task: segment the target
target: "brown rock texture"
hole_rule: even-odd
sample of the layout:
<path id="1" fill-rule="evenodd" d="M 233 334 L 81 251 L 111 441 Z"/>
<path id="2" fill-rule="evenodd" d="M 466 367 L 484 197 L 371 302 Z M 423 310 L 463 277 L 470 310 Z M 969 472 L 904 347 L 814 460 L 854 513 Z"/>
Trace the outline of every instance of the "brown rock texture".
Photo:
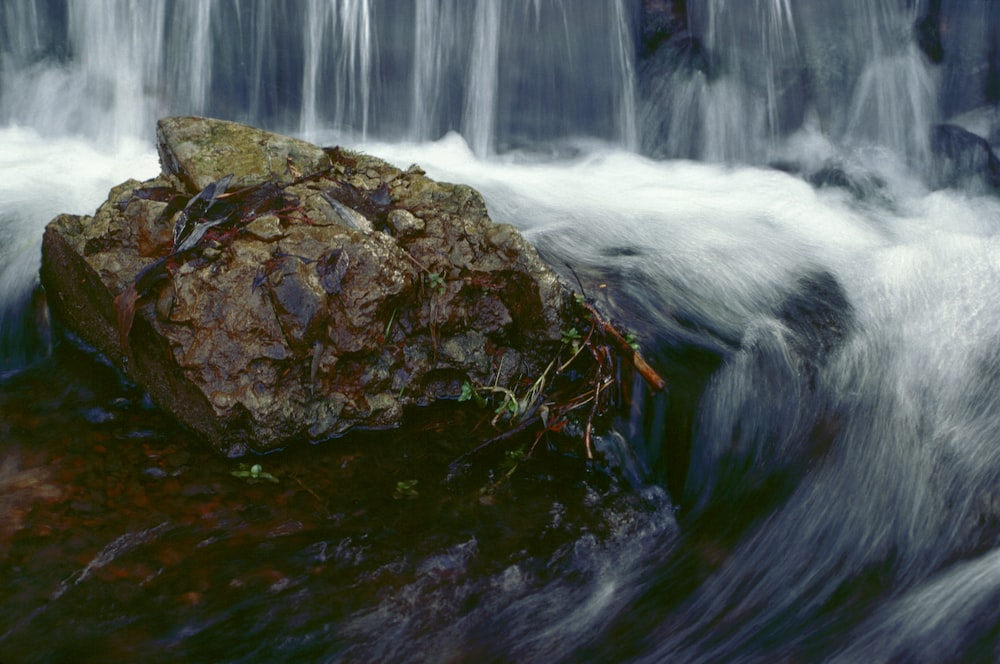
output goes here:
<path id="1" fill-rule="evenodd" d="M 542 372 L 558 350 L 571 295 L 513 226 L 492 223 L 480 194 L 468 186 L 435 182 L 415 165 L 404 171 L 376 158 L 336 148 L 324 148 L 231 122 L 189 117 L 162 119 L 156 132 L 163 173 L 152 181 L 128 181 L 114 188 L 94 216 L 61 215 L 47 225 L 43 245 L 42 280 L 53 315 L 71 332 L 119 366 L 161 406 L 228 455 L 332 438 L 354 427 L 393 427 L 401 422 L 404 407 L 459 397 L 463 383 L 512 387 Z"/>

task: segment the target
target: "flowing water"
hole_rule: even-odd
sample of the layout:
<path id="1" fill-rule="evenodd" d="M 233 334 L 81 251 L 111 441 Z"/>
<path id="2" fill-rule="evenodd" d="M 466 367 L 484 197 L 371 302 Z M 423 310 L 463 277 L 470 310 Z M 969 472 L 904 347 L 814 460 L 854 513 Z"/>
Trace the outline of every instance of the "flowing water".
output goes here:
<path id="1" fill-rule="evenodd" d="M 991 662 L 1000 660 L 1000 303 L 1000 200 L 992 193 L 984 147 L 1000 138 L 1000 11 L 990 3 L 953 0 L 646 0 L 412 0 L 258 0 L 7 0 L 0 7 L 0 514 L 0 661 L 310 661 Z M 89 214 L 117 182 L 158 172 L 152 137 L 156 116 L 206 113 L 370 151 L 403 167 L 417 161 L 433 178 L 469 183 L 482 191 L 494 220 L 516 224 L 554 266 L 638 334 L 645 353 L 670 382 L 666 395 L 640 395 L 599 441 L 606 465 L 555 453 L 525 462 L 494 492 L 503 456 L 465 467 L 452 463 L 470 443 L 468 415 L 450 408 L 417 413 L 401 432 L 366 433 L 254 460 L 279 481 L 248 481 L 236 461 L 210 455 L 100 359 L 50 333 L 37 275 L 43 225 L 57 213 Z M 947 123 L 979 157 L 980 172 L 942 177 L 941 164 L 963 161 L 934 143 L 936 124 Z"/>

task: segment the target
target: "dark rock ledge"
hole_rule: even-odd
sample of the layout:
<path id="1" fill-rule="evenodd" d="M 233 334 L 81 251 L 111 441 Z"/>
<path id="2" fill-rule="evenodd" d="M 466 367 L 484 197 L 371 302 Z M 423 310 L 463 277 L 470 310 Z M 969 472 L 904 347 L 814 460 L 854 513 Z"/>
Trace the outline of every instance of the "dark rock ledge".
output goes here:
<path id="1" fill-rule="evenodd" d="M 469 385 L 514 390 L 544 374 L 569 341 L 565 333 L 579 304 L 513 226 L 492 223 L 480 195 L 468 186 L 434 182 L 415 166 L 403 171 L 376 158 L 335 148 L 327 149 L 234 123 L 191 117 L 162 119 L 157 134 L 162 174 L 149 182 L 130 180 L 114 188 L 94 216 L 60 215 L 45 228 L 41 278 L 55 319 L 118 366 L 162 407 L 225 453 L 264 452 L 294 443 L 332 438 L 354 427 L 391 427 L 400 424 L 404 407 L 459 397 Z"/>

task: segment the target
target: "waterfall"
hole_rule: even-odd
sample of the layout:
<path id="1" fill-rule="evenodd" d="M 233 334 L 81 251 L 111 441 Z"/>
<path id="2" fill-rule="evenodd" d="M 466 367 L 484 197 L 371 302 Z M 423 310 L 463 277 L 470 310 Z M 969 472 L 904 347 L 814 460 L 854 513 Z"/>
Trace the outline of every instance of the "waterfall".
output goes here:
<path id="1" fill-rule="evenodd" d="M 954 0 L 750 0 L 738 3 L 719 0 L 530 0 L 411 0 L 297 0 L 287 5 L 259 0 L 93 0 L 8 0 L 0 8 L 0 126 L 34 130 L 43 136 L 80 137 L 114 150 L 130 140 L 150 141 L 156 118 L 169 114 L 209 114 L 330 141 L 400 140 L 434 141 L 456 131 L 481 159 L 511 151 L 565 153 L 563 145 L 595 140 L 655 157 L 691 158 L 714 162 L 779 165 L 813 180 L 887 182 L 886 163 L 898 161 L 933 184 L 938 163 L 987 172 L 979 181 L 1000 182 L 1000 165 L 987 146 L 1000 140 L 1000 7 Z M 653 46 L 640 41 L 650 25 L 670 25 Z M 944 146 L 932 142 L 935 123 L 950 123 Z M 835 175 L 861 159 L 858 176 Z M 961 173 L 938 179 L 950 184 L 971 179 Z"/>
<path id="2" fill-rule="evenodd" d="M 913 27 L 918 18 L 917 6 L 893 8 L 878 3 L 864 2 L 856 9 L 857 33 L 862 38 L 856 43 L 862 54 L 863 67 L 851 98 L 846 133 L 853 141 L 868 140 L 907 157 L 912 161 L 925 160 L 929 157 L 929 134 L 927 129 L 936 116 L 934 105 L 936 92 L 927 61 L 919 51 L 912 38 Z"/>
<path id="3" fill-rule="evenodd" d="M 442 118 L 447 106 L 447 97 L 453 86 L 449 80 L 458 60 L 456 54 L 461 42 L 460 33 L 453 28 L 457 25 L 458 0 L 417 0 L 414 27 L 414 45 L 424 51 L 424 57 L 413 58 L 412 87 L 412 108 L 409 128 L 410 136 L 416 140 L 430 140 L 442 134 Z"/>
<path id="4" fill-rule="evenodd" d="M 292 11 L 264 1 L 118 0 L 66 3 L 55 0 L 11 0 L 2 7 L 4 41 L 0 47 L 0 122 L 34 127 L 47 134 L 78 134 L 109 142 L 123 136 L 149 136 L 155 118 L 172 112 L 229 117 L 308 135 L 331 130 L 345 136 L 434 140 L 451 131 L 461 132 L 477 154 L 536 146 L 553 141 L 592 137 L 655 156 L 686 157 L 725 162 L 766 163 L 783 151 L 785 140 L 811 123 L 840 147 L 879 146 L 915 165 L 930 155 L 929 126 L 952 120 L 990 140 L 1000 121 L 985 111 L 1000 98 L 999 10 L 986 3 L 860 0 L 753 0 L 737 3 L 714 0 L 688 0 L 682 27 L 656 52 L 639 54 L 640 13 L 650 22 L 680 2 L 601 1 L 427 0 L 296 0 Z"/>
<path id="5" fill-rule="evenodd" d="M 796 65 L 799 58 L 794 18 L 789 0 L 754 0 L 748 3 L 728 3 L 722 0 L 691 5 L 691 23 L 704 37 L 705 45 L 716 61 L 712 66 L 717 70 L 699 101 L 705 118 L 701 157 L 714 161 L 752 161 L 769 150 L 786 129 L 782 122 L 782 116 L 790 105 L 786 95 L 797 94 Z M 796 107 L 801 100 L 794 99 Z"/>
<path id="6" fill-rule="evenodd" d="M 825 133 L 849 146 L 860 143 L 880 145 L 914 163 L 926 160 L 929 152 L 929 125 L 936 120 L 936 88 L 928 61 L 918 49 L 912 35 L 919 16 L 919 3 L 852 0 L 837 6 L 828 3 L 767 0 L 739 3 L 708 0 L 690 3 L 690 27 L 709 53 L 710 81 L 696 93 L 681 96 L 679 100 L 661 100 L 669 107 L 696 104 L 703 118 L 702 139 L 696 155 L 710 161 L 763 162 L 773 157 L 779 141 L 802 126 L 809 111 L 819 115 Z"/>
<path id="7" fill-rule="evenodd" d="M 114 481 L 48 504 L 69 520 L 76 511 L 113 545 L 118 526 L 142 534 L 148 511 L 131 493 L 163 481 L 202 510 L 170 515 L 170 556 L 138 551 L 111 575 L 88 575 L 72 591 L 51 595 L 86 547 L 31 511 L 22 515 L 46 534 L 0 541 L 17 560 L 17 580 L 0 580 L 0 617 L 19 616 L 0 636 L 0 659 L 32 659 L 49 637 L 74 654 L 113 624 L 130 626 L 96 656 L 155 651 L 176 659 L 246 658 L 402 661 L 490 656 L 510 661 L 995 661 L 1000 651 L 998 549 L 1000 545 L 1000 362 L 998 358 L 1000 231 L 1000 2 L 963 0 L 7 0 L 0 4 L 0 402 L 10 413 L 58 372 L 61 393 L 0 430 L 42 460 L 61 421 L 73 421 L 69 454 L 52 456 L 53 473 L 85 464 L 93 441 Z M 635 335 L 646 357 L 670 382 L 657 397 L 634 391 L 633 408 L 593 441 L 608 470 L 553 451 L 582 481 L 558 488 L 540 458 L 524 461 L 507 493 L 464 502 L 462 486 L 421 480 L 420 499 L 396 504 L 378 452 L 306 454 L 341 466 L 332 486 L 368 462 L 379 466 L 370 504 L 342 510 L 294 473 L 280 477 L 281 498 L 246 520 L 248 496 L 274 495 L 230 481 L 225 469 L 190 488 L 187 455 L 177 453 L 177 475 L 161 476 L 150 452 L 175 433 L 130 429 L 132 398 L 103 403 L 87 376 L 63 375 L 63 357 L 49 354 L 44 298 L 37 279 L 44 225 L 57 213 L 92 214 L 114 184 L 160 171 L 152 136 L 158 116 L 207 114 L 371 152 L 403 168 L 416 162 L 434 179 L 469 184 L 481 192 L 494 221 L 515 225 L 551 264 Z M 188 518 L 222 506 L 221 486 L 233 518 Z M 437 461 L 403 451 L 422 470 Z M 109 601 L 99 616 L 85 610 L 97 599 Z M 337 488 L 346 505 L 365 500 Z M 8 658 L 9 634 L 23 648 Z M 56 579 L 32 579 L 46 567 Z"/>
<path id="8" fill-rule="evenodd" d="M 611 41 L 614 68 L 621 72 L 621 90 L 618 96 L 619 134 L 619 141 L 626 150 L 636 151 L 640 145 L 637 121 L 637 85 L 635 68 L 633 63 L 635 47 L 632 35 L 633 31 L 626 7 L 623 3 L 614 3 L 611 8 L 613 13 L 612 31 L 613 37 Z"/>
<path id="9" fill-rule="evenodd" d="M 591 136 L 630 148 L 637 146 L 634 22 L 636 0 L 561 2 L 418 0 L 408 4 L 381 0 L 298 0 L 287 8 L 265 1 L 117 0 L 63 4 L 54 0 L 14 0 L 1 9 L 10 37 L 0 48 L 0 122 L 32 126 L 48 134 L 81 134 L 103 141 L 150 135 L 155 119 L 166 114 L 211 114 L 309 135 L 324 131 L 359 137 L 405 137 L 416 140 L 435 139 L 450 131 L 461 131 L 478 154 L 557 139 Z"/>
<path id="10" fill-rule="evenodd" d="M 997 69 L 997 30 L 1000 14 L 987 3 L 842 0 L 838 2 L 765 0 L 736 3 L 713 0 L 688 1 L 687 29 L 674 38 L 673 57 L 663 63 L 648 62 L 643 114 L 646 149 L 654 154 L 728 162 L 766 163 L 781 154 L 784 140 L 814 122 L 820 131 L 844 149 L 880 147 L 921 171 L 931 155 L 931 126 L 958 113 L 994 104 L 998 93 L 989 91 Z M 987 128 L 958 119 L 985 139 L 996 128 L 992 115 Z"/>
<path id="11" fill-rule="evenodd" d="M 367 136 L 371 113 L 371 92 L 377 50 L 372 25 L 372 9 L 369 0 L 349 0 L 338 3 L 327 0 L 310 0 L 306 5 L 305 24 L 306 38 L 304 43 L 305 59 L 300 131 L 307 134 L 314 133 L 327 124 L 337 127 L 354 127 L 361 137 Z"/>
<path id="12" fill-rule="evenodd" d="M 497 75 L 499 62 L 500 0 L 476 0 L 476 7 L 472 42 L 475 46 L 471 54 L 471 62 L 467 75 L 467 91 L 465 109 L 463 116 L 463 131 L 474 153 L 480 156 L 486 156 L 492 151 L 497 95 Z"/>
<path id="13" fill-rule="evenodd" d="M 163 111 L 157 101 L 157 93 L 162 86 L 164 5 L 136 0 L 121 2 L 117 0 L 98 0 L 95 4 L 74 3 L 70 5 L 70 22 L 71 47 L 79 54 L 84 103 L 89 107 L 84 121 L 97 121 L 99 125 L 86 128 L 95 133 L 100 140 L 113 140 L 121 136 L 140 136 L 148 118 Z"/>
<path id="14" fill-rule="evenodd" d="M 193 113 L 200 114 L 207 108 L 211 91 L 212 61 L 212 4 L 201 2 L 178 5 L 175 11 L 173 21 L 167 30 L 166 41 L 163 47 L 164 54 L 168 60 L 167 67 L 167 81 L 176 81 L 176 92 L 171 93 L 178 98 L 186 100 Z"/>

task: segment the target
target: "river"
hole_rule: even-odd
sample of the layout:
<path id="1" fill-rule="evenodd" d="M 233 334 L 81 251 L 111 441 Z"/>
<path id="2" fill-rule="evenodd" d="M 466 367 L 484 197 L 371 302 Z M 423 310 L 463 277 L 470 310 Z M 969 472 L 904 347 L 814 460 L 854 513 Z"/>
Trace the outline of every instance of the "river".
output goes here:
<path id="1" fill-rule="evenodd" d="M 996 107 L 1000 13 L 985 2 L 864 0 L 628 2 L 536 0 L 297 1 L 9 0 L 0 12 L 0 426 L 0 661 L 306 661 L 991 662 L 1000 660 L 1000 299 L 1000 205 L 986 172 L 953 166 L 931 129 L 945 122 L 977 150 L 1000 136 Z M 212 114 L 369 152 L 404 167 L 417 162 L 435 179 L 471 184 L 483 193 L 492 219 L 518 226 L 555 268 L 580 281 L 605 310 L 636 332 L 645 354 L 669 382 L 666 395 L 641 395 L 598 441 L 604 464 L 555 453 L 520 463 L 500 486 L 504 457 L 469 467 L 453 463 L 471 443 L 471 421 L 430 408 L 396 432 L 369 432 L 248 460 L 213 456 L 103 361 L 51 328 L 36 281 L 43 226 L 58 213 L 90 214 L 118 181 L 156 175 L 155 118 L 180 113 Z M 245 476 L 254 462 L 278 481 Z"/>

